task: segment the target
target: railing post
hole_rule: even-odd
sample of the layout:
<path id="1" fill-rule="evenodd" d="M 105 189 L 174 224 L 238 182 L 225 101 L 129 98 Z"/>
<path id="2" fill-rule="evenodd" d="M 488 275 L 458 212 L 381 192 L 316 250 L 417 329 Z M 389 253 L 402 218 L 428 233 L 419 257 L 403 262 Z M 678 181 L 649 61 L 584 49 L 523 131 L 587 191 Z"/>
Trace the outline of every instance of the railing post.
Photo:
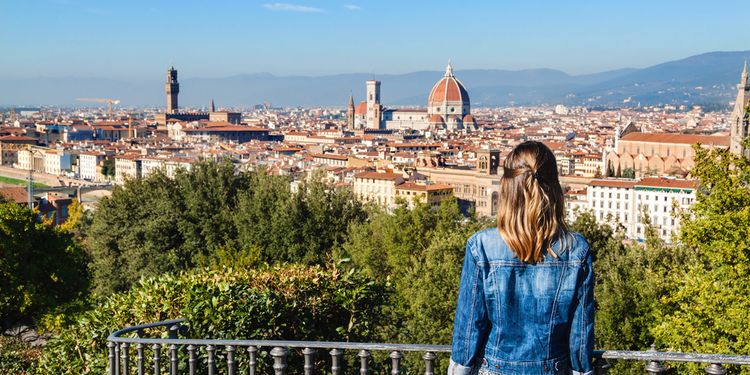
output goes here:
<path id="1" fill-rule="evenodd" d="M 331 369 L 332 371 L 332 375 L 342 375 L 342 359 L 344 351 L 340 349 L 332 349 L 329 353 L 331 356 L 332 361 L 332 365 Z"/>
<path id="2" fill-rule="evenodd" d="M 115 374 L 119 375 L 121 374 L 120 367 L 120 345 L 115 343 L 115 351 L 114 355 L 115 363 Z"/>
<path id="3" fill-rule="evenodd" d="M 122 362 L 122 367 L 121 365 L 122 373 L 123 374 L 128 375 L 130 374 L 129 359 L 129 349 L 130 345 L 126 342 L 121 344 Z"/>
<path id="4" fill-rule="evenodd" d="M 611 364 L 606 360 L 603 358 L 599 357 L 595 359 L 593 364 L 595 373 L 597 375 L 603 375 L 607 373 L 611 367 Z"/>
<path id="5" fill-rule="evenodd" d="M 400 375 L 400 361 L 403 356 L 402 352 L 396 351 L 392 351 L 389 356 L 392 360 L 392 367 L 391 374 L 394 375 Z"/>
<path id="6" fill-rule="evenodd" d="M 664 373 L 667 369 L 659 361 L 653 360 L 649 360 L 645 368 L 647 373 L 652 375 L 656 375 Z M 646 352 L 655 354 L 657 352 L 654 344 L 652 344 L 651 348 Z"/>
<path id="7" fill-rule="evenodd" d="M 273 368 L 276 375 L 286 375 L 287 365 L 287 361 L 288 349 L 283 347 L 275 347 L 271 350 L 270 354 L 273 358 L 274 363 Z"/>
<path id="8" fill-rule="evenodd" d="M 727 371 L 722 365 L 717 363 L 713 363 L 706 367 L 705 370 L 706 373 L 712 375 L 723 375 L 727 373 Z"/>
<path id="9" fill-rule="evenodd" d="M 160 367 L 161 355 L 160 351 L 161 345 L 159 344 L 153 344 L 152 348 L 154 353 L 153 354 L 153 363 L 154 375 L 161 375 Z"/>
<path id="10" fill-rule="evenodd" d="M 368 375 L 369 370 L 369 366 L 368 361 L 370 356 L 370 352 L 367 350 L 362 349 L 358 354 L 360 358 L 361 365 L 360 366 L 360 374 L 363 375 Z"/>
<path id="11" fill-rule="evenodd" d="M 195 375 L 196 371 L 196 346 L 192 345 L 188 345 L 187 348 L 189 358 L 188 359 L 189 375 Z"/>
<path id="12" fill-rule="evenodd" d="M 434 375 L 434 365 L 435 359 L 438 357 L 432 352 L 426 352 L 423 357 L 423 358 L 425 362 L 425 375 Z"/>
<path id="13" fill-rule="evenodd" d="M 170 370 L 170 375 L 177 375 L 178 369 L 178 360 L 177 345 L 173 344 L 169 346 L 170 366 L 169 364 Z"/>
<path id="14" fill-rule="evenodd" d="M 317 350 L 310 348 L 304 348 L 302 352 L 304 356 L 304 375 L 312 375 L 314 372 L 314 356 Z"/>
<path id="15" fill-rule="evenodd" d="M 437 359 L 437 356 L 432 352 L 426 352 L 422 358 L 423 360 L 424 358 L 424 375 L 435 375 L 435 359 Z"/>
<path id="16" fill-rule="evenodd" d="M 171 339 L 176 339 L 178 338 L 178 334 L 180 327 L 180 325 L 179 324 L 175 324 L 168 327 L 168 338 Z"/>
<path id="17" fill-rule="evenodd" d="M 233 345 L 229 345 L 226 347 L 227 359 L 227 367 L 228 375 L 235 375 L 235 362 L 234 358 L 235 348 Z"/>
<path id="18" fill-rule="evenodd" d="M 107 344 L 109 351 L 109 374 L 112 375 L 120 375 L 115 372 L 115 364 L 116 360 L 115 355 L 115 350 L 114 348 L 116 344 L 115 343 L 110 341 Z"/>
<path id="19" fill-rule="evenodd" d="M 137 367 L 138 375 L 145 375 L 145 364 L 144 349 L 145 345 L 143 343 L 139 343 L 136 345 L 137 359 Z"/>
<path id="20" fill-rule="evenodd" d="M 249 356 L 248 369 L 248 375 L 255 375 L 256 373 L 257 359 L 257 354 L 258 348 L 255 346 L 251 346 L 247 348 L 248 356 Z"/>
<path id="21" fill-rule="evenodd" d="M 215 355 L 216 347 L 213 345 L 208 344 L 206 348 L 207 354 L 208 375 L 215 375 Z"/>

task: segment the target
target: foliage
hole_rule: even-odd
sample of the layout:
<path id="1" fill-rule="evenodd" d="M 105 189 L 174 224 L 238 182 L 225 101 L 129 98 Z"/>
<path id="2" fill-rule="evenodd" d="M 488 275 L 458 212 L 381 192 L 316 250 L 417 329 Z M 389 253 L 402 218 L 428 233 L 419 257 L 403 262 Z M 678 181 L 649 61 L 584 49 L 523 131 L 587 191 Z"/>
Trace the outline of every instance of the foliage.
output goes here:
<path id="1" fill-rule="evenodd" d="M 71 301 L 81 296 L 87 289 L 87 276 L 84 271 L 86 260 L 83 253 L 76 244 L 69 233 L 41 223 L 36 212 L 11 202 L 0 202 L 0 330 L 4 332 L 8 328 L 22 322 L 29 323 L 51 308 Z"/>
<path id="2" fill-rule="evenodd" d="M 122 187 L 116 188 L 111 197 L 103 199 L 88 228 L 87 244 L 92 256 L 91 268 L 95 295 L 126 290 L 141 278 L 190 269 L 197 266 L 223 264 L 232 260 L 250 266 L 263 262 L 299 262 L 307 264 L 325 264 L 330 258 L 331 248 L 344 241 L 349 223 L 363 221 L 366 214 L 349 189 L 332 188 L 319 177 L 301 185 L 297 192 L 291 193 L 287 178 L 269 175 L 264 172 L 237 173 L 231 162 L 204 161 L 194 165 L 190 171 L 180 170 L 173 181 L 160 171 L 144 179 L 130 180 Z"/>
<path id="3" fill-rule="evenodd" d="M 669 280 L 675 287 L 673 292 L 661 298 L 653 332 L 659 346 L 668 349 L 690 352 L 750 354 L 750 238 L 750 161 L 720 149 L 704 149 L 696 146 L 696 161 L 692 174 L 699 179 L 700 185 L 696 203 L 682 217 L 683 226 L 680 238 L 685 247 L 693 251 L 697 259 L 687 267 L 674 270 Z M 696 366 L 688 366 L 680 371 L 699 373 Z M 748 369 L 735 369 L 733 373 L 750 373 Z"/>
<path id="4" fill-rule="evenodd" d="M 626 168 L 622 170 L 622 177 L 625 178 L 634 179 L 635 177 L 635 170 L 632 168 Z"/>
<path id="5" fill-rule="evenodd" d="M 390 286 L 392 293 L 389 300 L 384 301 L 384 323 L 377 332 L 379 340 L 389 342 L 434 344 L 450 344 L 460 275 L 466 242 L 471 234 L 488 224 L 472 218 L 467 220 L 461 214 L 456 201 L 442 203 L 438 210 L 418 202 L 412 210 L 405 205 L 397 207 L 392 214 L 374 208 L 367 221 L 350 227 L 347 241 L 342 245 L 341 256 L 351 257 L 352 266 Z M 406 357 L 406 366 L 421 366 L 422 359 Z"/>
<path id="6" fill-rule="evenodd" d="M 116 173 L 116 163 L 114 158 L 108 157 L 104 159 L 102 163 L 101 174 L 108 177 L 113 178 L 115 177 Z"/>
<path id="7" fill-rule="evenodd" d="M 352 223 L 359 223 L 365 219 L 366 213 L 350 189 L 333 187 L 325 182 L 322 175 L 316 175 L 299 186 L 296 192 L 291 192 L 287 179 L 275 176 L 270 176 L 261 171 L 251 176 L 251 188 L 241 196 L 235 218 L 238 232 L 238 246 L 242 249 L 261 248 L 261 260 L 268 262 L 299 262 L 307 264 L 323 264 L 330 259 L 331 250 L 345 241 L 348 226 Z"/>
<path id="8" fill-rule="evenodd" d="M 37 347 L 33 347 L 18 338 L 0 336 L 0 374 L 30 375 L 36 373 L 36 365 L 41 353 L 41 348 Z"/>
<path id="9" fill-rule="evenodd" d="M 166 275 L 141 280 L 128 291 L 108 296 L 92 310 L 81 315 L 76 324 L 65 329 L 48 343 L 39 364 L 40 374 L 99 374 L 105 372 L 107 358 L 106 337 L 112 332 L 123 327 L 179 317 L 187 318 L 191 337 L 267 339 L 330 340 L 337 341 L 370 340 L 373 327 L 379 321 L 379 304 L 385 289 L 357 272 L 346 272 L 333 268 L 329 270 L 318 267 L 288 265 L 254 270 L 243 270 L 227 268 L 216 270 L 202 269 L 176 276 Z M 185 366 L 184 355 L 180 366 Z"/>

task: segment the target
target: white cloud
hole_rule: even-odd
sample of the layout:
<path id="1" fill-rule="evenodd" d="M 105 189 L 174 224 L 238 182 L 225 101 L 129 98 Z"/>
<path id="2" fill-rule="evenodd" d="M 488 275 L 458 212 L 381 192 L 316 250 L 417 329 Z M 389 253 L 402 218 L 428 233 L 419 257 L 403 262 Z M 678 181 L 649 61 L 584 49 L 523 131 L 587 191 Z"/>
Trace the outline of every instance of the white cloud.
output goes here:
<path id="1" fill-rule="evenodd" d="M 302 5 L 285 3 L 267 3 L 262 6 L 268 10 L 277 11 L 287 11 L 291 12 L 312 13 L 319 13 L 324 11 L 319 8 L 311 7 Z"/>
<path id="2" fill-rule="evenodd" d="M 361 10 L 362 8 L 359 6 L 351 4 L 347 4 L 343 6 L 345 7 L 344 8 L 348 10 L 353 11 Z"/>

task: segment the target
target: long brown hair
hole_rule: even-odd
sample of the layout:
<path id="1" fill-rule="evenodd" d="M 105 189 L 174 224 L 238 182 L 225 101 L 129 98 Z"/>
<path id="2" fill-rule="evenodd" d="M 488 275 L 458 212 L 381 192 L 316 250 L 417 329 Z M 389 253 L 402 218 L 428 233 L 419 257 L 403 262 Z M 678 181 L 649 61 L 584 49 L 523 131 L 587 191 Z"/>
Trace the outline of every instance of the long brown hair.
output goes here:
<path id="1" fill-rule="evenodd" d="M 546 252 L 557 257 L 551 247 L 553 242 L 568 231 L 564 219 L 564 196 L 559 182 L 555 157 L 549 148 L 541 142 L 527 141 L 514 148 L 504 161 L 503 169 L 504 173 L 500 183 L 499 195 L 498 230 L 508 245 L 520 260 L 529 263 L 541 262 Z"/>

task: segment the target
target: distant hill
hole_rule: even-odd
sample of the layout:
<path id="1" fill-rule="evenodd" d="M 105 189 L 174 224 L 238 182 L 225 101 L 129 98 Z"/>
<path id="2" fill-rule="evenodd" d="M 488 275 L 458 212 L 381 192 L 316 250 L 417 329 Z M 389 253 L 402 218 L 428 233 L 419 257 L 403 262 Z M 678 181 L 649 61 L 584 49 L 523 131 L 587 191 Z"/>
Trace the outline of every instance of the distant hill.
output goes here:
<path id="1" fill-rule="evenodd" d="M 743 61 L 750 58 L 750 51 L 735 52 L 712 52 L 664 63 L 641 69 L 628 68 L 592 74 L 572 76 L 555 69 L 501 70 L 458 70 L 455 75 L 467 86 L 474 106 L 532 105 L 541 104 L 598 105 L 614 106 L 644 104 L 726 104 L 733 100 Z M 443 71 L 421 71 L 399 75 L 346 74 L 313 77 L 305 76 L 276 76 L 268 73 L 246 74 L 220 78 L 193 78 L 181 79 L 180 104 L 190 106 L 207 106 L 213 98 L 219 106 L 249 107 L 257 103 L 270 102 L 277 106 L 344 106 L 351 92 L 357 102 L 364 98 L 364 81 L 375 78 L 382 81 L 382 101 L 385 106 L 424 106 L 432 85 L 443 75 Z M 121 99 L 124 106 L 163 106 L 165 101 L 163 81 L 134 82 L 97 78 L 66 77 L 62 78 L 39 77 L 30 79 L 0 80 L 0 105 L 84 105 L 74 99 L 78 97 L 109 97 Z"/>

